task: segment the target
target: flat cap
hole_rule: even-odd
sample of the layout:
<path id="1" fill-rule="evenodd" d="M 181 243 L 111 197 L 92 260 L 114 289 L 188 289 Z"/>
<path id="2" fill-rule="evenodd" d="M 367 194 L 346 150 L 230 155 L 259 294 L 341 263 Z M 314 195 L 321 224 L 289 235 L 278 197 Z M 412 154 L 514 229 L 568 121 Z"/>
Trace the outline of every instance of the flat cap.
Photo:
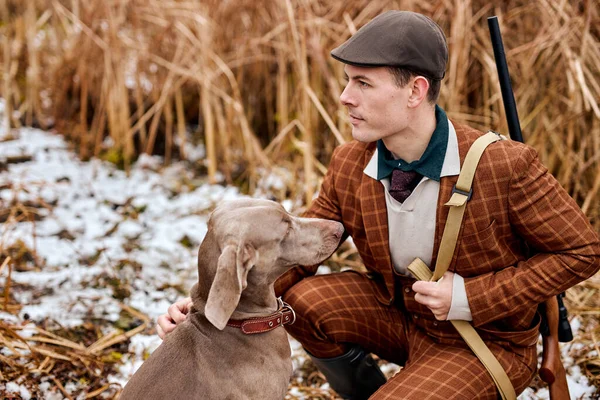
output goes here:
<path id="1" fill-rule="evenodd" d="M 431 78 L 440 80 L 444 77 L 448 55 L 448 50 L 445 36 L 441 28 L 431 19 L 421 14 L 407 11 L 388 11 L 376 17 L 360 29 L 344 43 L 331 52 L 332 57 L 346 64 L 363 67 L 389 66 L 396 67 L 402 67 Z"/>

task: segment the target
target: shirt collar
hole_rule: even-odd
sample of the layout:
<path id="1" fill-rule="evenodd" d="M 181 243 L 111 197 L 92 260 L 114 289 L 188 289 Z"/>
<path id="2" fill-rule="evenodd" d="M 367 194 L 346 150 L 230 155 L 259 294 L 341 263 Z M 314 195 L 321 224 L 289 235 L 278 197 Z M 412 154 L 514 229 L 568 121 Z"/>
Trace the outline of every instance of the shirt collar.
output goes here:
<path id="1" fill-rule="evenodd" d="M 457 176 L 460 172 L 460 159 L 459 155 L 458 142 L 455 129 L 450 120 L 447 120 L 448 126 L 448 140 L 441 170 L 440 177 L 451 176 Z M 379 153 L 377 148 L 376 148 L 369 162 L 363 171 L 367 176 L 377 180 L 378 172 L 378 167 Z"/>
<path id="2" fill-rule="evenodd" d="M 399 169 L 405 171 L 414 171 L 435 181 L 439 181 L 446 151 L 448 142 L 448 120 L 444 111 L 436 104 L 435 109 L 436 127 L 431 137 L 427 147 L 420 159 L 409 163 L 401 159 L 395 159 L 392 154 L 385 146 L 382 140 L 378 140 L 377 144 L 378 154 L 378 168 L 377 179 L 380 180 L 391 175 L 394 169 Z"/>

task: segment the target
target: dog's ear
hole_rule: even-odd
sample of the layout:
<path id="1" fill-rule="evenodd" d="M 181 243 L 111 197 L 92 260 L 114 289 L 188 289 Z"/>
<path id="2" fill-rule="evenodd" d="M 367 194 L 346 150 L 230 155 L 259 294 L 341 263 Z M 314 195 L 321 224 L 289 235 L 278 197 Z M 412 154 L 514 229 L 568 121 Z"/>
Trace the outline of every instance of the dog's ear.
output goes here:
<path id="1" fill-rule="evenodd" d="M 224 329 L 231 315 L 237 306 L 242 292 L 247 287 L 247 276 L 249 271 L 255 264 L 258 257 L 258 253 L 254 247 L 248 244 L 240 244 L 236 245 L 227 245 L 223 250 L 219 258 L 215 277 L 209 292 L 205 308 L 205 316 L 212 324 L 220 330 Z"/>

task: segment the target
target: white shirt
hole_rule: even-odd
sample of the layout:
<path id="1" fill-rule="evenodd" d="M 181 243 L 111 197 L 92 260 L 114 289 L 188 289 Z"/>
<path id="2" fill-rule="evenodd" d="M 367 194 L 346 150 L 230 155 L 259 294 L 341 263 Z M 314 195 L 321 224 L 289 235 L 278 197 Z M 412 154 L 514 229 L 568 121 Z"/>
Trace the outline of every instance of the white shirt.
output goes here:
<path id="1" fill-rule="evenodd" d="M 407 266 L 417 257 L 424 261 L 427 265 L 431 264 L 436 223 L 437 202 L 439 193 L 440 183 L 424 176 L 406 200 L 401 204 L 389 194 L 390 178 L 385 178 L 380 181 L 384 187 L 387 210 L 390 252 L 394 269 L 402 275 L 408 275 Z M 469 307 L 463 278 L 455 273 L 453 281 L 452 301 L 447 320 L 454 320 L 458 319 L 471 321 L 472 317 Z M 441 171 L 440 177 L 455 176 L 460 173 L 460 162 L 456 132 L 451 122 L 448 120 L 449 133 L 445 156 Z M 378 161 L 378 151 L 377 148 L 363 172 L 373 179 L 377 179 Z"/>

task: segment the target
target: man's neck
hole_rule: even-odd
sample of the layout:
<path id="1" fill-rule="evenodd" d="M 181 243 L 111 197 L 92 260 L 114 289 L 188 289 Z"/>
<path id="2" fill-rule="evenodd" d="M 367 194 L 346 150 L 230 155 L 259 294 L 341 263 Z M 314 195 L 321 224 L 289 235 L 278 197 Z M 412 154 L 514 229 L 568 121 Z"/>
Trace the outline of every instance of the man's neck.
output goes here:
<path id="1" fill-rule="evenodd" d="M 426 107 L 421 110 L 415 111 L 406 129 L 395 134 L 382 139 L 387 149 L 393 154 L 395 158 L 399 158 L 409 163 L 420 159 L 427 147 L 429 143 L 436 126 L 435 107 Z"/>

